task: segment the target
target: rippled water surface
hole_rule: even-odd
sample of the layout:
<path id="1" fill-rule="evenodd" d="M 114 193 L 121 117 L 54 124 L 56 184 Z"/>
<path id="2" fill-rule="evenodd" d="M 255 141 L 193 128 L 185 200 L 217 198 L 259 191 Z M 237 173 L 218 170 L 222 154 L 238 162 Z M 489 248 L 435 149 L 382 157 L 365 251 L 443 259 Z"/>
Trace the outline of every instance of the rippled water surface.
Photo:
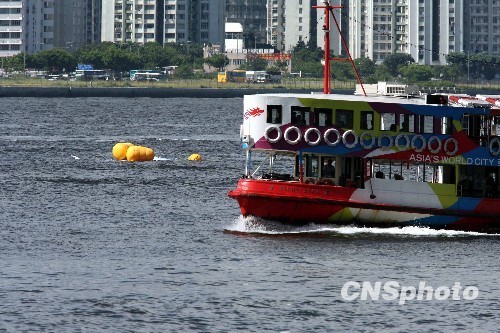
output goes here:
<path id="1" fill-rule="evenodd" d="M 373 331 L 396 332 L 419 331 L 498 331 L 500 308 L 500 236 L 410 228 L 400 229 L 325 228 L 312 225 L 296 229 L 275 224 L 264 227 L 261 220 L 241 217 L 237 205 L 226 194 L 235 184 L 243 168 L 243 155 L 239 147 L 239 126 L 242 116 L 242 99 L 3 99 L 0 105 L 0 331 L 75 331 L 160 332 L 205 331 L 214 332 L 287 331 L 292 332 Z M 399 306 L 398 300 L 342 300 L 341 289 L 349 281 L 363 282 L 396 281 L 401 285 L 417 287 L 421 281 L 435 288 L 460 282 L 462 286 L 477 286 L 480 295 L 474 300 L 413 300 Z M 111 152 L 114 143 L 123 140 L 152 147 L 158 156 L 154 162 L 133 164 L 113 160 Z M 188 162 L 186 157 L 195 152 L 205 157 L 201 163 Z"/>

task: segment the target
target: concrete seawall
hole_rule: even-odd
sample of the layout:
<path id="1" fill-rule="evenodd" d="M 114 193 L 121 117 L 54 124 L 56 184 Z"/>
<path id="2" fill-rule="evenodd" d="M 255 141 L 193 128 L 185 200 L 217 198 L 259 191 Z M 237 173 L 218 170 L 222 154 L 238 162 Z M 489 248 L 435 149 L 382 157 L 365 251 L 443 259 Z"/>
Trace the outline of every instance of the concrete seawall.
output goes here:
<path id="1" fill-rule="evenodd" d="M 117 88 L 85 87 L 0 87 L 0 97 L 127 97 L 134 98 L 138 97 L 161 98 L 174 98 L 179 97 L 202 98 L 229 98 L 242 97 L 246 95 L 268 93 L 302 93 L 309 94 L 314 90 L 294 89 L 228 89 L 206 88 L 135 88 L 121 87 Z M 353 91 L 344 90 L 335 92 L 340 93 L 352 94 Z"/>

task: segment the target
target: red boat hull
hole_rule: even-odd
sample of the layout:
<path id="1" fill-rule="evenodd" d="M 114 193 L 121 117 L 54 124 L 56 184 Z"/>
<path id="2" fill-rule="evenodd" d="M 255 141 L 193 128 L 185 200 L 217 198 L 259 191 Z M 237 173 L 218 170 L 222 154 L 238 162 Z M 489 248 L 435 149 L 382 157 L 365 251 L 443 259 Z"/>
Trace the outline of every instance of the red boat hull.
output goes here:
<path id="1" fill-rule="evenodd" d="M 474 211 L 452 210 L 421 207 L 398 206 L 379 203 L 375 200 L 371 202 L 361 202 L 352 200 L 352 196 L 355 191 L 368 191 L 356 188 L 324 185 L 315 185 L 295 182 L 247 179 L 240 179 L 236 189 L 227 194 L 238 201 L 241 211 L 244 216 L 250 215 L 266 219 L 279 221 L 291 224 L 318 223 L 355 224 L 366 226 L 389 227 L 415 225 L 426 226 L 434 228 L 488 232 L 500 232 L 498 213 L 490 209 L 482 216 Z M 490 208 L 495 206 L 489 204 Z"/>

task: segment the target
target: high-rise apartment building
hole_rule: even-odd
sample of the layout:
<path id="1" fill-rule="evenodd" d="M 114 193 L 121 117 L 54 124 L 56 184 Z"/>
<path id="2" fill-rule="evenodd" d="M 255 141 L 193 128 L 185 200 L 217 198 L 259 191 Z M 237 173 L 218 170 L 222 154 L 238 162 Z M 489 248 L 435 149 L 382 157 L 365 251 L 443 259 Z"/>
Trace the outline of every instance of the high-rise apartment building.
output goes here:
<path id="1" fill-rule="evenodd" d="M 285 43 L 285 50 L 288 51 L 294 48 L 300 40 L 307 44 L 311 43 L 321 48 L 324 48 L 324 33 L 323 29 L 324 21 L 324 10 L 315 8 L 312 6 L 321 5 L 324 3 L 318 0 L 292 0 L 286 1 L 285 8 L 285 18 L 286 16 L 284 37 Z M 344 54 L 345 52 L 342 46 L 341 39 L 333 18 L 330 21 L 331 27 L 330 32 L 330 47 L 333 53 L 338 54 Z M 348 26 L 345 22 L 345 18 L 347 14 L 348 7 L 344 6 L 343 8 L 335 9 L 334 13 L 340 28 L 347 40 Z M 342 0 L 333 0 L 329 2 L 333 6 L 340 6 L 348 1 Z"/>
<path id="2" fill-rule="evenodd" d="M 464 46 L 463 51 L 473 53 L 487 53 L 491 55 L 500 55 L 500 0 L 484 0 L 480 1 L 464 0 L 465 4 L 464 15 Z"/>
<path id="3" fill-rule="evenodd" d="M 57 18 L 63 15 L 64 11 L 56 11 L 56 4 L 62 4 L 64 0 L 25 0 L 23 1 L 26 6 L 26 14 L 23 21 L 23 25 L 25 26 L 25 33 L 24 38 L 25 44 L 21 51 L 26 51 L 29 55 L 43 50 L 51 49 L 54 47 L 55 33 L 56 35 L 55 23 Z"/>
<path id="4" fill-rule="evenodd" d="M 101 39 L 100 35 L 101 27 L 101 14 L 102 0 L 73 0 L 73 8 L 72 12 L 73 22 L 73 34 L 72 38 L 65 41 L 70 49 L 76 49 L 86 44 L 99 43 Z"/>
<path id="5" fill-rule="evenodd" d="M 226 0 L 226 22 L 233 23 L 240 23 L 243 27 L 246 42 L 251 45 L 245 45 L 245 48 L 255 48 L 255 43 L 266 43 L 267 41 L 266 31 L 267 25 L 267 8 L 266 8 L 268 0 Z"/>
<path id="6" fill-rule="evenodd" d="M 267 43 L 271 45 L 279 51 L 285 51 L 285 22 L 286 24 L 285 15 L 285 0 L 267 0 L 267 25 L 266 30 L 267 38 L 266 36 Z"/>
<path id="7" fill-rule="evenodd" d="M 140 43 L 155 42 L 161 43 L 176 42 L 180 43 L 187 42 L 222 44 L 224 40 L 224 13 L 225 5 L 223 1 L 215 0 L 111 0 L 102 2 L 102 26 L 101 37 L 103 41 L 124 42 L 136 42 Z"/>
<path id="8" fill-rule="evenodd" d="M 377 62 L 381 62 L 389 55 L 393 53 L 403 53 L 410 54 L 419 64 L 444 64 L 446 55 L 450 52 L 459 52 L 463 50 L 463 33 L 464 29 L 463 18 L 464 0 L 421 0 L 417 1 L 403 0 L 362 0 L 360 1 L 351 1 L 349 5 L 350 27 L 349 45 L 354 58 L 367 57 Z"/>
<path id="9" fill-rule="evenodd" d="M 25 18 L 26 12 L 26 2 L 19 0 L 14 1 L 0 1 L 0 56 L 4 57 L 11 56 L 23 51 L 26 46 L 26 40 L 25 42 L 26 34 Z"/>

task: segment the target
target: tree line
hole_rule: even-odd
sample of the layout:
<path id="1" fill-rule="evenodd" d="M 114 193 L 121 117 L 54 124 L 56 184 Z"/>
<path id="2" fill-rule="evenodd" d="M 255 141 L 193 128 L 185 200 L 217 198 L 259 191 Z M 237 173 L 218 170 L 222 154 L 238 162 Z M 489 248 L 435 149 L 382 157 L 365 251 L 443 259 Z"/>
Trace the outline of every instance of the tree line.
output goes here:
<path id="1" fill-rule="evenodd" d="M 202 69 L 205 63 L 222 71 L 229 64 L 229 60 L 224 54 L 217 54 L 205 59 L 203 57 L 203 45 L 195 43 L 176 44 L 172 43 L 162 45 L 152 42 L 144 44 L 103 42 L 98 44 L 89 44 L 73 52 L 63 49 L 52 49 L 29 55 L 22 53 L 2 59 L 2 69 L 12 71 L 21 71 L 25 69 L 43 70 L 55 74 L 73 72 L 79 64 L 90 64 L 97 69 L 108 69 L 117 74 L 127 72 L 132 69 L 151 69 L 169 66 L 178 66 L 176 73 L 180 77 L 192 77 L 195 69 Z M 447 65 L 441 66 L 418 65 L 410 55 L 398 53 L 387 56 L 380 65 L 367 58 L 354 59 L 358 72 L 365 83 L 394 80 L 409 83 L 424 83 L 436 78 L 449 83 L 479 79 L 492 80 L 500 71 L 500 56 L 493 56 L 482 53 L 478 54 L 451 53 L 446 56 Z M 324 51 L 310 43 L 298 42 L 292 52 L 292 61 L 291 72 L 313 77 L 323 77 L 323 67 L 321 63 Z M 277 62 L 269 68 L 267 61 L 256 56 L 249 55 L 246 63 L 240 66 L 241 69 L 254 70 L 266 70 L 287 72 L 286 62 Z M 347 62 L 333 62 L 331 70 L 332 78 L 341 81 L 355 80 L 356 76 L 351 64 Z"/>

